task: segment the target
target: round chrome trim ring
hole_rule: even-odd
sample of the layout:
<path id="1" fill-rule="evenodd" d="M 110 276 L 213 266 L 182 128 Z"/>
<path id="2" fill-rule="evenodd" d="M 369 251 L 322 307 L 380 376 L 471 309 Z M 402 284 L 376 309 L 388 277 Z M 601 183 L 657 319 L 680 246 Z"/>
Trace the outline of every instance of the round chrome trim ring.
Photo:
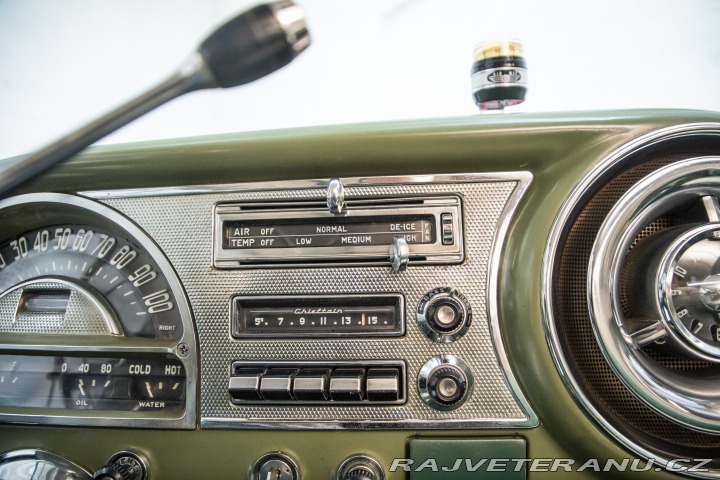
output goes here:
<path id="1" fill-rule="evenodd" d="M 625 193 L 607 215 L 597 235 L 590 257 L 587 288 L 591 322 L 604 357 L 620 380 L 647 405 L 665 417 L 693 429 L 713 433 L 720 432 L 720 411 L 717 406 L 720 398 L 706 378 L 690 378 L 666 369 L 649 359 L 643 351 L 636 347 L 623 328 L 624 318 L 620 301 L 619 283 L 625 256 L 634 239 L 643 227 L 668 210 L 679 200 L 690 196 L 717 195 L 720 191 L 720 176 L 708 176 L 709 171 L 718 170 L 720 157 L 700 157 L 677 162 L 662 168 L 644 178 Z M 680 335 L 667 328 L 667 333 L 673 337 Z M 693 237 L 698 229 L 692 229 Z"/>
<path id="2" fill-rule="evenodd" d="M 564 383 L 586 415 L 609 434 L 613 439 L 634 453 L 646 459 L 653 458 L 660 466 L 668 466 L 671 459 L 662 457 L 642 446 L 626 436 L 605 419 L 586 396 L 563 355 L 562 348 L 553 313 L 552 274 L 555 268 L 555 261 L 565 226 L 589 189 L 602 177 L 610 172 L 615 166 L 640 149 L 671 139 L 703 134 L 720 136 L 720 123 L 709 122 L 674 126 L 651 132 L 629 142 L 612 152 L 589 171 L 570 193 L 561 207 L 552 225 L 542 260 L 541 291 L 541 305 L 546 337 L 553 360 Z M 720 478 L 720 472 L 715 470 L 708 472 L 684 472 L 687 476 L 715 479 Z"/>

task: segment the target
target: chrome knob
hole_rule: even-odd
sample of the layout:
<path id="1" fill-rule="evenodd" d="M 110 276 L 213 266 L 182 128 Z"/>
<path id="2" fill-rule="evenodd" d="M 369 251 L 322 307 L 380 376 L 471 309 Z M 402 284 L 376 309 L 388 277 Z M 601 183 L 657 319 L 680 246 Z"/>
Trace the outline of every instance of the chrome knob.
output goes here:
<path id="1" fill-rule="evenodd" d="M 394 238 L 393 242 L 390 247 L 390 258 L 392 267 L 395 272 L 401 272 L 406 270 L 409 260 L 409 247 L 405 238 L 399 236 Z"/>
<path id="2" fill-rule="evenodd" d="M 373 458 L 367 455 L 361 454 L 356 454 L 349 457 L 342 462 L 337 471 L 336 480 L 385 480 L 384 471 L 378 462 Z"/>
<path id="3" fill-rule="evenodd" d="M 286 454 L 279 452 L 274 452 L 261 456 L 255 463 L 251 471 L 250 480 L 264 480 L 268 479 L 277 480 L 300 480 L 300 472 L 296 463 Z"/>
<path id="4" fill-rule="evenodd" d="M 329 183 L 326 195 L 327 201 L 327 205 L 331 213 L 336 214 L 342 214 L 345 207 L 345 194 L 344 187 L 339 178 L 332 178 Z"/>

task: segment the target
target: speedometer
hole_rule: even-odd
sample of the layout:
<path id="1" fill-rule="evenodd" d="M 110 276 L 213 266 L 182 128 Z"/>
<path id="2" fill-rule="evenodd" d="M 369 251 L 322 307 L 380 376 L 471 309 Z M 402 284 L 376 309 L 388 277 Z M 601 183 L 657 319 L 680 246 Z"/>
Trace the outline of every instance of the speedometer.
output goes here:
<path id="1" fill-rule="evenodd" d="M 168 283 L 151 256 L 139 246 L 115 232 L 110 232 L 94 226 L 59 224 L 24 232 L 0 244 L 0 293 L 0 329 L 3 333 L 37 331 L 51 333 L 103 333 L 104 326 L 110 334 L 122 334 L 128 337 L 161 338 L 179 338 L 182 334 L 182 323 L 176 309 L 176 301 Z M 82 315 L 86 320 L 85 330 L 80 328 Z"/>
<path id="2" fill-rule="evenodd" d="M 0 202 L 0 396 L 0 417 L 8 421 L 92 426 L 101 417 L 105 424 L 165 428 L 193 428 L 196 422 L 197 352 L 194 327 L 187 301 L 175 272 L 156 244 L 138 227 L 119 213 L 101 204 L 83 198 L 59 194 L 30 194 Z"/>

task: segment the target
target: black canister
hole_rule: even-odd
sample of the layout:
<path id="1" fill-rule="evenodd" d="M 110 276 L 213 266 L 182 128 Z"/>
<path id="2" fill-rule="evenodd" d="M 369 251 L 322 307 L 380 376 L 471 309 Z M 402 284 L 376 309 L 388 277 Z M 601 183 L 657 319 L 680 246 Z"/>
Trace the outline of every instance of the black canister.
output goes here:
<path id="1" fill-rule="evenodd" d="M 476 46 L 474 50 L 474 61 L 471 74 L 472 92 L 475 103 L 483 110 L 500 110 L 506 107 L 522 103 L 525 99 L 527 88 L 527 65 L 522 53 L 522 44 L 516 40 L 506 40 L 502 41 L 484 42 Z"/>

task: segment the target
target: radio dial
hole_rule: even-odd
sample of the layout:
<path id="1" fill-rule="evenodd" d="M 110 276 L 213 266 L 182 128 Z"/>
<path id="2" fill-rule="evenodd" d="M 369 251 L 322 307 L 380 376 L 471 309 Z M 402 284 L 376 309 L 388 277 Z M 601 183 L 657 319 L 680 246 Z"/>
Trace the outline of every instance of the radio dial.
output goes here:
<path id="1" fill-rule="evenodd" d="M 417 321 L 422 331 L 432 340 L 442 343 L 452 342 L 464 334 L 470 326 L 472 318 L 472 309 L 466 297 L 453 288 L 446 287 L 435 289 L 424 296 L 419 303 L 417 311 Z"/>
<path id="2" fill-rule="evenodd" d="M 473 374 L 468 364 L 458 357 L 451 355 L 442 355 L 431 358 L 421 369 L 418 376 L 418 388 L 421 398 L 431 407 L 438 410 L 453 410 L 459 408 L 469 397 L 473 388 Z"/>

